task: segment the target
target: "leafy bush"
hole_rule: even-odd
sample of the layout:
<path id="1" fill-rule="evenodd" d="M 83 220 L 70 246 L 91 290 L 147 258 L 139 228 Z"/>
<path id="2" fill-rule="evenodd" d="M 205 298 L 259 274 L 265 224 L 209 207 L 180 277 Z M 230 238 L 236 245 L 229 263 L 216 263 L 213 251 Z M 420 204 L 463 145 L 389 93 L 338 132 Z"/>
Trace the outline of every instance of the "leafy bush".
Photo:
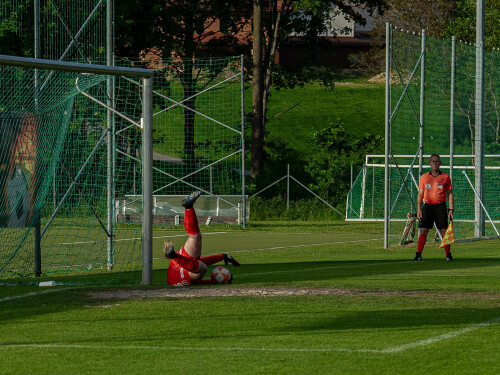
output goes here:
<path id="1" fill-rule="evenodd" d="M 335 221 L 344 219 L 329 207 L 320 201 L 314 198 L 308 199 L 303 199 L 289 202 L 289 209 L 287 209 L 286 197 L 279 196 L 275 196 L 269 199 L 264 199 L 260 197 L 255 197 L 251 200 L 250 221 L 284 221 L 289 220 L 312 221 Z M 339 211 L 343 212 L 343 207 L 338 207 Z"/>

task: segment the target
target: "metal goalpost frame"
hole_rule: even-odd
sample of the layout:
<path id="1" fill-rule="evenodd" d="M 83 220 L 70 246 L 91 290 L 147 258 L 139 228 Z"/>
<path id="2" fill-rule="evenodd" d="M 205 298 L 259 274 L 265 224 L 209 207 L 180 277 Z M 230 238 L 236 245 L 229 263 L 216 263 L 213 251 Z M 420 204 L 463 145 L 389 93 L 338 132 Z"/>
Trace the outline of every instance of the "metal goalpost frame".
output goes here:
<path id="1" fill-rule="evenodd" d="M 143 91 L 142 125 L 143 133 L 142 141 L 143 155 L 143 189 L 142 193 L 143 197 L 142 258 L 142 284 L 150 284 L 152 280 L 152 202 L 152 164 L 153 141 L 152 130 L 153 102 L 152 89 L 153 71 L 148 69 L 120 67 L 92 64 L 87 64 L 10 56 L 0 55 L 0 65 L 37 69 L 106 75 L 117 76 L 128 76 L 141 78 Z M 102 139 L 111 131 L 109 127 L 103 132 Z M 85 167 L 85 163 L 80 170 L 80 174 Z M 74 178 L 74 182 L 77 180 L 78 176 Z M 53 216 L 58 213 L 54 212 Z M 42 237 L 43 233 L 39 236 Z"/>
<path id="2" fill-rule="evenodd" d="M 407 164 L 399 164 L 395 162 L 388 164 L 388 168 L 395 168 L 399 169 L 399 177 L 401 183 L 392 208 L 388 213 L 392 221 L 400 221 L 403 219 L 393 219 L 391 215 L 398 200 L 400 200 L 406 184 L 409 184 L 418 189 L 418 182 L 411 171 L 417 169 L 416 165 L 416 161 L 419 154 L 414 155 L 402 154 L 392 155 L 394 161 L 400 158 L 413 160 Z M 353 207 L 352 190 L 349 192 L 347 204 L 349 210 L 356 212 L 360 218 L 347 218 L 346 221 L 383 221 L 383 218 L 361 214 L 361 210 L 365 208 L 366 202 L 371 200 L 372 205 L 375 199 L 373 190 L 369 194 L 367 183 L 361 183 L 361 196 L 363 197 L 359 203 L 359 213 L 357 212 L 358 206 Z M 380 160 L 384 158 L 386 154 L 367 154 L 365 157 L 365 163 L 354 183 L 356 185 L 359 179 L 367 182 L 368 179 L 366 175 L 369 168 L 385 168 L 384 163 L 378 163 L 374 160 Z M 441 157 L 450 159 L 465 160 L 469 160 L 474 158 L 473 154 L 466 155 L 458 154 L 441 154 Z M 457 170 L 461 170 L 463 175 L 465 171 L 475 169 L 475 165 L 466 165 L 467 163 L 454 162 L 453 168 Z M 500 221 L 491 219 L 490 213 L 482 201 L 480 203 L 484 213 L 488 218 L 494 231 L 498 231 L 495 227 Z M 464 176 L 468 184 L 477 199 L 478 195 L 468 176 Z M 495 166 L 485 166 L 486 170 L 500 171 L 500 165 Z M 491 158 L 498 158 L 500 155 L 492 154 L 486 154 L 484 159 Z M 455 219 L 454 222 L 471 222 L 471 219 Z M 406 176 L 401 175 L 401 170 L 406 171 Z M 424 158 L 429 158 L 430 154 L 424 154 Z M 375 179 L 375 172 L 371 177 Z M 372 184 L 372 189 L 375 184 L 374 180 Z M 412 182 L 407 182 L 410 177 Z M 287 177 L 285 176 L 277 182 Z M 444 166 L 445 169 L 450 166 Z"/>

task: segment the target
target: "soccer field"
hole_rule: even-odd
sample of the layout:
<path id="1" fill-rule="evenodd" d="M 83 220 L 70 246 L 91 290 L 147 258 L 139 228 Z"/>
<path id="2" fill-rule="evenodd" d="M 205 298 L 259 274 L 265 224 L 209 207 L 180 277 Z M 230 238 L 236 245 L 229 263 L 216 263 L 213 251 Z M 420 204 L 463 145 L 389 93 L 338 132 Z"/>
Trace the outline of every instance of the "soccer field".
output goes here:
<path id="1" fill-rule="evenodd" d="M 184 231 L 154 230 L 154 283 L 150 286 L 125 285 L 108 287 L 59 286 L 52 288 L 29 286 L 2 286 L 0 292 L 1 325 L 0 336 L 1 374 L 37 373 L 64 374 L 70 373 L 129 374 L 159 373 L 178 374 L 194 373 L 211 374 L 358 374 L 417 373 L 500 374 L 500 239 L 456 244 L 451 247 L 455 261 L 446 263 L 443 251 L 437 252 L 437 244 L 427 244 L 422 262 L 412 262 L 415 246 L 384 250 L 381 232 L 375 225 L 347 225 L 343 223 L 323 225 L 252 224 L 247 230 L 214 228 L 204 234 L 204 253 L 229 252 L 243 264 L 238 268 L 228 266 L 235 277 L 232 285 L 177 288 L 165 286 L 167 261 L 162 258 L 161 245 L 166 238 L 172 239 L 178 249 L 186 238 Z"/>

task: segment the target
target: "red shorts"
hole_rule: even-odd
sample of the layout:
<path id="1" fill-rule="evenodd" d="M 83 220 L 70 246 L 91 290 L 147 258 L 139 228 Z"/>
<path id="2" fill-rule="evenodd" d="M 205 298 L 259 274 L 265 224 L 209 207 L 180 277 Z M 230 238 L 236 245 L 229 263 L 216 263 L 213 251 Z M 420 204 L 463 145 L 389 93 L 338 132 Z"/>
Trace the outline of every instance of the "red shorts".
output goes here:
<path id="1" fill-rule="evenodd" d="M 188 271 L 181 267 L 175 259 L 171 259 L 170 262 L 169 267 L 167 271 L 167 285 L 183 286 L 194 285 Z M 185 250 L 183 246 L 178 253 L 185 256 L 190 258 L 195 259 L 188 254 Z"/>

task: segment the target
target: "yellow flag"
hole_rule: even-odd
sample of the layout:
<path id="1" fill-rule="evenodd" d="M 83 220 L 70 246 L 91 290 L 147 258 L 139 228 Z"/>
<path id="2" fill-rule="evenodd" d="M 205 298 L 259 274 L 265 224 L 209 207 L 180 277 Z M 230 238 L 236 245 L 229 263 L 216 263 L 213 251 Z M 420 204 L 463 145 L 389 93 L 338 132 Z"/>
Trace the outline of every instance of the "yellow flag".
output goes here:
<path id="1" fill-rule="evenodd" d="M 455 237 L 454 233 L 453 224 L 454 223 L 450 222 L 445 234 L 442 239 L 442 241 L 438 249 L 455 242 Z"/>

